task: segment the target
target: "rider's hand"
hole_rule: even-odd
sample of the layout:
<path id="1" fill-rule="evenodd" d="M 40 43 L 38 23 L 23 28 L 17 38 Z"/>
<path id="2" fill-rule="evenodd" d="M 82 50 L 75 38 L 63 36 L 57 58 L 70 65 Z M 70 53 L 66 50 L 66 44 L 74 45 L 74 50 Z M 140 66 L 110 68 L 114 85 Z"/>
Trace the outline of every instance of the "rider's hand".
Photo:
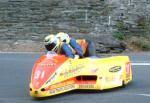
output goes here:
<path id="1" fill-rule="evenodd" d="M 79 55 L 74 55 L 74 59 L 79 59 Z"/>

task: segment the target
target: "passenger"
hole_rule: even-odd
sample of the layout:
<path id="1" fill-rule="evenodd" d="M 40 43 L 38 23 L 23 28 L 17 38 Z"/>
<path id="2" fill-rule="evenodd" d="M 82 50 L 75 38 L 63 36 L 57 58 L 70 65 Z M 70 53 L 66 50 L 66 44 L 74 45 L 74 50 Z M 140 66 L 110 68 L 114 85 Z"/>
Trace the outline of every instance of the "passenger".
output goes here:
<path id="1" fill-rule="evenodd" d="M 62 53 L 63 53 L 67 56 L 71 58 L 75 58 L 75 56 L 79 56 L 81 59 L 83 56 L 83 51 L 81 47 L 76 41 L 74 38 L 70 38 L 68 34 L 61 32 L 56 35 L 56 36 L 59 40 L 61 43 L 62 51 L 59 52 Z"/>

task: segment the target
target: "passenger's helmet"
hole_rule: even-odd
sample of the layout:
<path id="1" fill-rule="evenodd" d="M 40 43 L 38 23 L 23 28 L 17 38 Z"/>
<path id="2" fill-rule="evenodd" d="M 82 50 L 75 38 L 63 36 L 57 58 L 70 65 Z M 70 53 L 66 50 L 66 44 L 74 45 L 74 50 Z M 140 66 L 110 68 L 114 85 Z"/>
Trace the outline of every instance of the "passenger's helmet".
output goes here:
<path id="1" fill-rule="evenodd" d="M 61 42 L 64 42 L 69 43 L 70 42 L 70 38 L 68 34 L 63 32 L 59 32 L 56 36 Z"/>
<path id="2" fill-rule="evenodd" d="M 46 36 L 44 40 L 44 42 L 45 46 L 48 51 L 53 51 L 57 52 L 57 51 L 59 47 L 60 43 L 58 39 L 59 38 L 56 38 L 53 34 L 49 34 L 51 35 Z"/>

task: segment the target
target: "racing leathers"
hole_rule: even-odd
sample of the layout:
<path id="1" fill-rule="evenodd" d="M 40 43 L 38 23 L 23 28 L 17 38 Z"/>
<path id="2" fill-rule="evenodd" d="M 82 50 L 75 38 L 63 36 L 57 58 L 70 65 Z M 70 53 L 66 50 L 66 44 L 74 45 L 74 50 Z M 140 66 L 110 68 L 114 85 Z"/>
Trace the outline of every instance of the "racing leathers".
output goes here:
<path id="1" fill-rule="evenodd" d="M 68 57 L 73 58 L 76 56 L 74 55 L 79 55 L 80 58 L 84 57 L 83 56 L 83 51 L 80 45 L 77 43 L 75 39 L 71 38 L 69 43 L 63 42 L 61 46 L 61 50 L 60 53 L 64 54 Z"/>
<path id="2" fill-rule="evenodd" d="M 57 52 L 60 54 L 64 54 L 68 57 L 73 58 L 75 58 L 76 55 L 79 55 L 80 58 L 82 58 L 86 56 L 95 56 L 95 47 L 93 43 L 94 42 L 89 41 L 84 39 L 76 40 L 72 38 L 71 38 L 69 43 L 63 42 L 61 45 L 61 47 L 59 51 Z"/>

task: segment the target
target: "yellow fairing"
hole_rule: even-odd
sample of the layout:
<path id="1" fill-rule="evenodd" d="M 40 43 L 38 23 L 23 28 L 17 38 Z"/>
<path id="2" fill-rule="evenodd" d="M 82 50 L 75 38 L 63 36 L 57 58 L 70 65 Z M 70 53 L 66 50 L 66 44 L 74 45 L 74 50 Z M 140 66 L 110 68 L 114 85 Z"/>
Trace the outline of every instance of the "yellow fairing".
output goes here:
<path id="1" fill-rule="evenodd" d="M 112 56 L 114 57 L 104 58 L 94 58 L 74 59 L 69 59 L 54 72 L 58 75 L 54 76 L 53 74 L 49 79 L 54 78 L 50 83 L 45 83 L 40 89 L 36 90 L 40 92 L 37 94 L 36 95 L 35 90 L 30 91 L 31 96 L 37 97 L 41 97 L 50 96 L 58 94 L 72 90 L 79 89 L 101 90 L 108 89 L 125 85 L 132 81 L 132 71 L 129 58 L 127 57 L 129 56 Z M 41 91 L 42 88 L 48 88 L 46 87 L 51 87 L 45 91 Z M 32 82 L 30 85 L 30 88 L 32 88 Z"/>

